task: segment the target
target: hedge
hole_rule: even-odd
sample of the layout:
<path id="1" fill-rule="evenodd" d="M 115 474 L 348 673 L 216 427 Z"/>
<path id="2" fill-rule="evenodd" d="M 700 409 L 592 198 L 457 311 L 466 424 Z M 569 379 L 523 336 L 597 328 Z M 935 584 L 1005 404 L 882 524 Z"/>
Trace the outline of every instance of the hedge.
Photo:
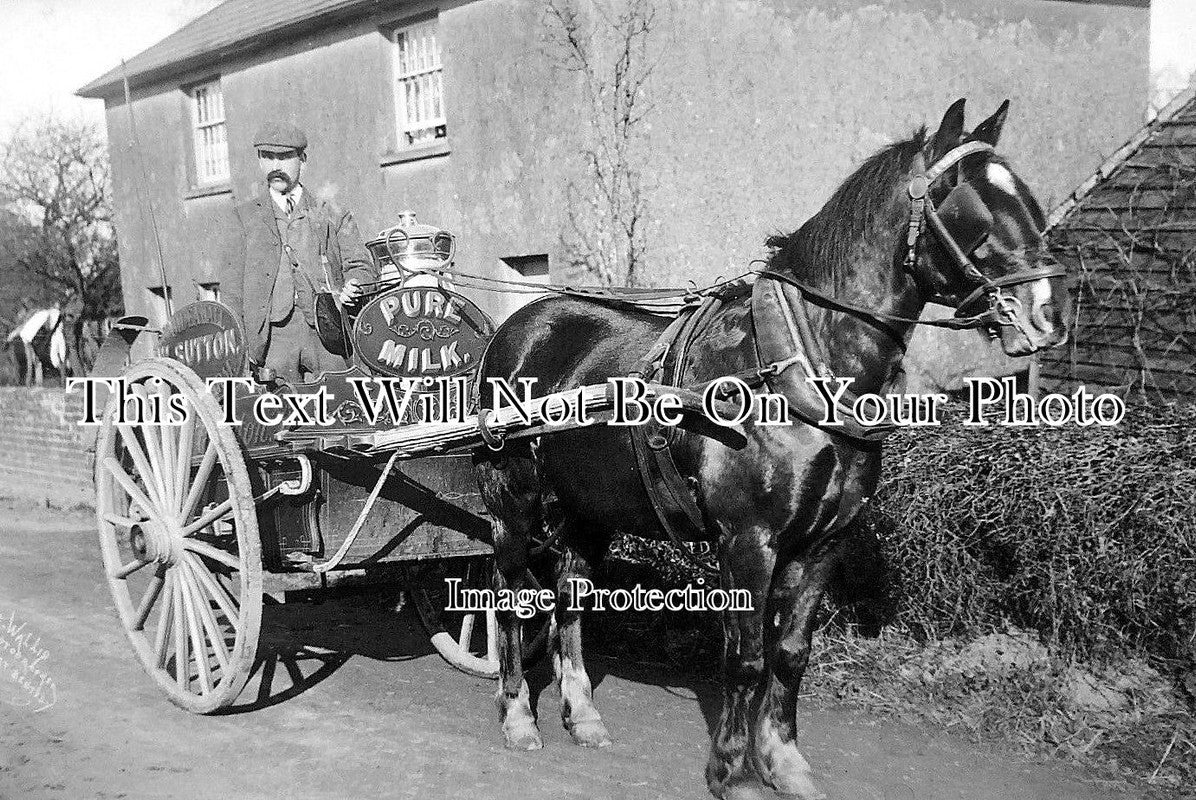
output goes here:
<path id="1" fill-rule="evenodd" d="M 1196 658 L 1196 407 L 1131 407 L 1120 425 L 1108 427 L 1017 428 L 994 426 L 969 428 L 948 420 L 942 427 L 900 431 L 886 444 L 882 483 L 859 521 L 864 543 L 873 535 L 880 543 L 900 621 L 929 637 L 985 633 L 1008 626 L 1037 631 L 1046 643 L 1082 659 L 1135 652 L 1186 662 Z"/>

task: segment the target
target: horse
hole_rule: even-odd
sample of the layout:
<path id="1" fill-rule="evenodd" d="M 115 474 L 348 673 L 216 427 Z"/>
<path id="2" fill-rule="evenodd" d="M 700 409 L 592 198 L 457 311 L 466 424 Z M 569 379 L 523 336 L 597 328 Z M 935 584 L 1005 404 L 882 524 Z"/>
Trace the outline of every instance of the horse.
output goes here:
<path id="1" fill-rule="evenodd" d="M 768 238 L 770 253 L 751 291 L 770 291 L 777 313 L 761 317 L 748 294 L 729 296 L 690 343 L 681 385 L 696 386 L 728 374 L 755 374 L 759 388 L 780 389 L 796 408 L 809 406 L 810 380 L 817 374 L 854 378 L 851 391 L 882 393 L 895 381 L 904 349 L 925 305 L 931 301 L 957 307 L 957 326 L 986 329 L 1009 355 L 1025 355 L 1065 339 L 1063 274 L 1041 248 L 1045 217 L 1028 187 L 994 151 L 1008 112 L 1008 101 L 967 134 L 962 98 L 948 109 L 933 136 L 924 128 L 867 159 L 795 233 Z M 817 610 L 853 518 L 878 484 L 881 448 L 867 437 L 791 416 L 789 425 L 742 424 L 746 445 L 739 447 L 688 430 L 674 429 L 669 449 L 717 550 L 721 587 L 749 591 L 753 610 L 723 613 L 722 712 L 713 731 L 705 778 L 714 797 L 757 796 L 761 787 L 804 800 L 823 797 L 796 742 L 797 696 L 809 655 Z M 473 463 L 483 500 L 493 517 L 496 590 L 521 590 L 530 547 L 548 518 L 558 545 L 553 663 L 564 725 L 577 745 L 601 748 L 612 741 L 595 703 L 583 657 L 580 614 L 570 603 L 574 580 L 591 576 L 616 532 L 656 539 L 666 536 L 641 478 L 628 428 L 594 425 L 477 452 Z M 559 391 L 632 373 L 642 355 L 661 341 L 669 321 L 633 307 L 558 294 L 539 299 L 516 312 L 497 330 L 480 363 L 478 381 L 534 379 L 536 393 Z M 506 748 L 521 750 L 542 747 L 523 670 L 519 623 L 514 613 L 500 610 L 498 705 Z M 761 342 L 788 342 L 788 356 L 763 365 Z M 495 403 L 482 392 L 482 409 Z"/>
<path id="2" fill-rule="evenodd" d="M 12 349 L 12 357 L 20 374 L 19 381 L 26 386 L 40 386 L 43 381 L 43 373 L 46 367 L 54 369 L 64 381 L 69 370 L 67 342 L 64 330 L 65 318 L 61 304 L 32 311 L 26 320 L 9 332 L 5 344 Z"/>

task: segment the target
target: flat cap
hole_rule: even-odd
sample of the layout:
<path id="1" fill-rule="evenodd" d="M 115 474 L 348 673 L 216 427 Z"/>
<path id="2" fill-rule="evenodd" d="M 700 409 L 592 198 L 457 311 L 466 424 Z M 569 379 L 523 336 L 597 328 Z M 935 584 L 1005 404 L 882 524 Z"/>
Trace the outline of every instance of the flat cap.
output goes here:
<path id="1" fill-rule="evenodd" d="M 307 138 L 304 132 L 293 124 L 276 122 L 267 124 L 260 128 L 254 138 L 253 142 L 256 149 L 261 149 L 281 151 L 292 150 L 303 150 L 308 146 Z"/>

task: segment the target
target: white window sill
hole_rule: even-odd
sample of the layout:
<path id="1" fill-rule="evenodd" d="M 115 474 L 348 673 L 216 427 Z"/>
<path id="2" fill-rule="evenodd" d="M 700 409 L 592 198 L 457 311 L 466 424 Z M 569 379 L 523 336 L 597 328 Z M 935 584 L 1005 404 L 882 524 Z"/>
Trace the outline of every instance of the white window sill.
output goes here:
<path id="1" fill-rule="evenodd" d="M 448 139 L 441 139 L 429 144 L 418 145 L 384 154 L 381 158 L 381 166 L 389 166 L 395 164 L 449 155 L 451 151 Z"/>
<path id="2" fill-rule="evenodd" d="M 232 193 L 232 186 L 228 183 L 222 183 L 205 186 L 199 186 L 191 187 L 183 196 L 184 200 L 194 199 L 204 197 Z"/>

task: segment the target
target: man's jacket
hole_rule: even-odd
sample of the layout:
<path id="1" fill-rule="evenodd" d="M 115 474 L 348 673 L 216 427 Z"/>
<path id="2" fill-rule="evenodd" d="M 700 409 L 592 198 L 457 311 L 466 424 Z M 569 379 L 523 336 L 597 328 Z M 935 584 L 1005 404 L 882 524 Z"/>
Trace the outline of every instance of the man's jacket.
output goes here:
<path id="1" fill-rule="evenodd" d="M 276 219 L 276 205 L 267 194 L 234 206 L 235 223 L 227 247 L 220 284 L 221 300 L 242 320 L 250 361 L 262 364 L 267 348 L 267 332 L 271 311 L 272 293 L 283 257 L 283 242 Z M 349 278 L 367 282 L 377 280 L 377 273 L 351 214 L 330 201 L 314 198 L 309 190 L 305 190 L 294 215 L 303 235 L 290 237 L 291 254 L 317 291 L 326 288 L 336 293 Z M 304 308 L 294 311 L 309 316 L 312 309 Z M 321 255 L 327 257 L 327 280 Z"/>

